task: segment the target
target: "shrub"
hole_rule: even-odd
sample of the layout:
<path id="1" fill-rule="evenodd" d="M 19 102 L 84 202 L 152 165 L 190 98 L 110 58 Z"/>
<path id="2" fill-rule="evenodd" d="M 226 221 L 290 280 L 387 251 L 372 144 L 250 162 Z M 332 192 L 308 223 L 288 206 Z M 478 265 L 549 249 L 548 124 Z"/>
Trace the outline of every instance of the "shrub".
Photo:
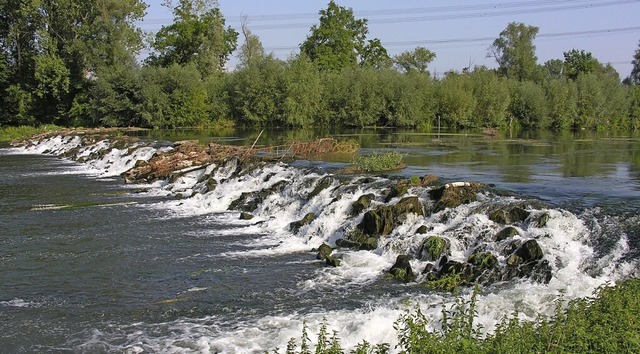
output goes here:
<path id="1" fill-rule="evenodd" d="M 402 165 L 403 156 L 399 152 L 389 151 L 390 152 L 378 153 L 367 156 L 359 156 L 354 159 L 353 164 L 360 170 L 366 172 L 375 172 L 393 170 L 401 167 Z"/>

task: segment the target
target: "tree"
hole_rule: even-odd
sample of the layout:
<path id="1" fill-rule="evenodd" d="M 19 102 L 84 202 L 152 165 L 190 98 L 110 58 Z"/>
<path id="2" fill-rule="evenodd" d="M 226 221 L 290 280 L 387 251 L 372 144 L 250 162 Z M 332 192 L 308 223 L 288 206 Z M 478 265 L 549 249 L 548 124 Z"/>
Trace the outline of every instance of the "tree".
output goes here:
<path id="1" fill-rule="evenodd" d="M 564 62 L 559 59 L 553 59 L 549 60 L 543 64 L 543 74 L 547 80 L 556 80 L 564 78 Z"/>
<path id="2" fill-rule="evenodd" d="M 300 46 L 301 51 L 322 70 L 339 70 L 357 65 L 359 61 L 370 66 L 376 66 L 383 62 L 381 59 L 388 56 L 377 38 L 366 43 L 366 35 L 368 34 L 367 19 L 355 20 L 352 9 L 339 6 L 331 0 L 326 9 L 319 11 L 320 19 L 320 24 L 312 26 L 309 35 Z"/>
<path id="3" fill-rule="evenodd" d="M 7 115 L 13 117 L 6 119 L 12 124 L 21 124 L 27 122 L 70 124 L 70 111 L 81 104 L 78 99 L 93 83 L 97 71 L 105 67 L 124 62 L 133 65 L 137 51 L 142 47 L 142 32 L 135 26 L 135 22 L 143 18 L 146 5 L 140 0 L 89 0 L 85 1 L 63 0 L 53 1 L 23 0 L 23 1 L 0 1 L 0 48 L 5 59 L 8 75 L 2 95 L 5 104 L 14 107 Z"/>
<path id="4" fill-rule="evenodd" d="M 241 23 L 241 29 L 244 39 L 244 41 L 240 48 L 240 51 L 238 55 L 239 61 L 239 67 L 247 67 L 258 62 L 263 58 L 265 54 L 263 46 L 259 38 L 250 31 L 248 27 L 248 22 L 246 17 L 243 17 Z"/>
<path id="5" fill-rule="evenodd" d="M 631 62 L 633 66 L 630 75 L 625 79 L 625 83 L 628 84 L 636 85 L 640 85 L 640 41 L 638 45 L 639 47 L 635 52 L 632 62 Z"/>
<path id="6" fill-rule="evenodd" d="M 401 53 L 394 57 L 394 61 L 397 66 L 402 70 L 406 72 L 416 71 L 420 73 L 429 74 L 427 67 L 436 57 L 435 53 L 423 47 L 417 47 L 412 51 L 405 51 Z"/>
<path id="7" fill-rule="evenodd" d="M 499 66 L 498 71 L 504 76 L 522 81 L 523 80 L 534 80 L 537 76 L 537 58 L 535 54 L 535 46 L 533 42 L 540 28 L 533 26 L 528 26 L 522 23 L 517 23 L 513 22 L 508 24 L 507 28 L 500 33 L 500 37 L 495 40 L 489 50 L 489 55 L 495 58 Z"/>
<path id="8" fill-rule="evenodd" d="M 219 71 L 224 67 L 230 55 L 236 48 L 238 33 L 230 26 L 225 28 L 225 20 L 215 0 L 179 0 L 178 5 L 173 8 L 174 20 L 172 24 L 161 28 L 156 35 L 152 46 L 156 52 L 149 57 L 148 62 L 153 65 L 168 67 L 174 64 L 182 65 L 195 64 L 203 77 L 207 77 L 214 72 Z M 168 7 L 172 7 L 171 1 L 167 0 L 163 5 Z"/>
<path id="9" fill-rule="evenodd" d="M 363 49 L 360 58 L 361 58 L 360 65 L 364 67 L 368 67 L 377 69 L 390 68 L 392 65 L 392 60 L 389 56 L 386 49 L 382 45 L 379 39 L 375 38 L 375 39 L 367 41 L 367 45 Z"/>
<path id="10" fill-rule="evenodd" d="M 579 75 L 593 73 L 597 69 L 600 64 L 592 55 L 592 53 L 581 50 L 572 49 L 572 50 L 563 53 L 564 57 L 564 73 L 570 80 L 576 80 Z"/>

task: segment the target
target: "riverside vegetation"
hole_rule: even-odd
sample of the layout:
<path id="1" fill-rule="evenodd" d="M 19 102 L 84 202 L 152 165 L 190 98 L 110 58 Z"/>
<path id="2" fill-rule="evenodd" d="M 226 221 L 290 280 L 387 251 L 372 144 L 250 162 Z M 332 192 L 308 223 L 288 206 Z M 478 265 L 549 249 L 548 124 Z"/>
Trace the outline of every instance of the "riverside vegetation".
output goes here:
<path id="1" fill-rule="evenodd" d="M 150 56 L 140 64 L 136 58 L 144 46 L 143 33 L 136 23 L 143 20 L 146 4 L 142 1 L 92 0 L 79 3 L 68 0 L 53 3 L 31 0 L 0 5 L 0 97 L 3 109 L 0 113 L 0 126 L 55 124 L 62 126 L 109 127 L 135 126 L 152 128 L 248 126 L 291 127 L 327 126 L 338 127 L 414 127 L 555 129 L 640 129 L 640 47 L 634 52 L 632 73 L 622 81 L 611 65 L 601 62 L 584 50 L 568 48 L 563 57 L 538 64 L 534 43 L 538 27 L 512 22 L 497 36 L 488 54 L 496 59 L 497 68 L 468 67 L 436 77 L 427 70 L 436 53 L 421 47 L 390 57 L 378 38 L 368 39 L 367 19 L 355 19 L 352 10 L 330 2 L 319 14 L 319 24 L 312 26 L 298 53 L 283 61 L 266 52 L 244 20 L 240 33 L 225 24 L 225 18 L 214 0 L 181 0 L 167 3 L 174 13 L 174 22 L 163 27 L 150 42 Z M 234 52 L 239 62 L 234 71 L 224 69 Z M 241 34 L 245 41 L 238 47 Z"/>
<path id="2" fill-rule="evenodd" d="M 550 316 L 540 316 L 534 321 L 519 321 L 517 312 L 502 320 L 493 333 L 483 336 L 481 327 L 474 323 L 477 316 L 475 309 L 476 298 L 480 290 L 476 286 L 470 299 L 459 298 L 451 308 L 442 308 L 443 319 L 439 330 L 428 330 L 430 320 L 423 315 L 419 309 L 407 312 L 397 320 L 394 327 L 398 335 L 398 345 L 395 349 L 384 343 L 373 345 L 365 341 L 349 352 L 359 354 L 399 352 L 404 353 L 474 353 L 637 353 L 640 349 L 640 323 L 637 319 L 640 312 L 640 299 L 637 295 L 640 291 L 640 280 L 632 279 L 620 283 L 615 286 L 605 286 L 596 290 L 593 297 L 565 302 L 561 294 L 556 301 L 555 313 Z M 310 340 L 308 327 L 304 326 L 300 340 L 291 339 L 284 353 L 291 354 L 323 353 L 330 354 L 346 353 L 340 345 L 339 333 L 334 332 L 329 336 L 326 320 L 319 329 L 316 342 Z M 281 352 L 275 348 L 274 353 Z"/>

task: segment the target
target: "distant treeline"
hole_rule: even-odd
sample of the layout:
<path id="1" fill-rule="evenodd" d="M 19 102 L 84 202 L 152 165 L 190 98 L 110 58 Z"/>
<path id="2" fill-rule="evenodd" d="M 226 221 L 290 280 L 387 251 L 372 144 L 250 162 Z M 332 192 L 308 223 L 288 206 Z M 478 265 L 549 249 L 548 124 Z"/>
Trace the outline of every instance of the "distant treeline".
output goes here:
<path id="1" fill-rule="evenodd" d="M 146 6 L 142 1 L 92 0 L 80 3 L 66 0 L 54 4 L 32 0 L 14 6 L 6 2 L 0 5 L 0 97 L 0 126 L 52 124 L 70 126 L 133 126 L 159 128 L 228 126 L 232 125 L 286 127 L 330 126 L 361 127 L 412 127 L 491 128 L 517 127 L 529 129 L 640 129 L 640 48 L 635 52 L 632 73 L 623 81 L 610 65 L 601 63 L 588 52 L 572 49 L 564 53 L 564 58 L 538 64 L 533 43 L 539 28 L 511 22 L 497 37 L 489 51 L 498 63 L 497 68 L 475 67 L 446 73 L 443 77 L 435 77 L 426 69 L 437 54 L 421 47 L 390 57 L 378 39 L 367 40 L 367 21 L 354 19 L 353 10 L 340 7 L 331 0 L 297 54 L 284 61 L 264 52 L 261 43 L 244 22 L 240 33 L 225 25 L 224 17 L 214 1 L 206 0 L 179 0 L 173 8 L 174 22 L 160 30 L 150 44 L 152 54 L 141 64 L 135 57 L 143 47 L 143 32 L 134 24 L 143 17 Z M 240 61 L 235 70 L 226 70 L 225 66 L 234 52 Z M 237 49 L 239 35 L 245 39 Z"/>

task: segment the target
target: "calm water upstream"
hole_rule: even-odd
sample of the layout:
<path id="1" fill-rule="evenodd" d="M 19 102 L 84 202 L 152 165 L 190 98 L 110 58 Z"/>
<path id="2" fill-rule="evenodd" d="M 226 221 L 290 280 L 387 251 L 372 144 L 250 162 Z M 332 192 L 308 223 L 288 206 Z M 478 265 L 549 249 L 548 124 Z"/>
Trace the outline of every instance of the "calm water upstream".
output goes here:
<path id="1" fill-rule="evenodd" d="M 406 169 L 363 181 L 359 176 L 333 176 L 347 162 L 301 161 L 264 166 L 234 175 L 235 165 L 214 166 L 150 185 L 125 185 L 119 175 L 141 159 L 148 159 L 159 149 L 169 149 L 165 143 L 151 143 L 120 150 L 102 141 L 90 146 L 62 137 L 42 141 L 28 148 L 0 148 L 0 353 L 114 352 L 141 353 L 171 352 L 250 353 L 285 347 L 291 337 L 299 338 L 304 320 L 314 334 L 323 318 L 338 332 L 344 347 L 352 347 L 364 339 L 372 343 L 397 342 L 393 324 L 401 313 L 419 307 L 437 323 L 442 306 L 454 302 L 452 295 L 430 291 L 416 283 L 403 284 L 384 277 L 398 254 L 415 252 L 425 235 L 415 235 L 417 227 L 425 224 L 431 233 L 452 239 L 452 259 L 464 259 L 477 245 L 498 252 L 502 244 L 485 236 L 502 228 L 481 212 L 489 205 L 524 203 L 532 215 L 549 214 L 550 220 L 544 228 L 525 223 L 516 225 L 523 239 L 537 239 L 552 269 L 553 278 L 547 285 L 524 279 L 486 285 L 479 299 L 479 322 L 489 331 L 501 317 L 518 310 L 525 319 L 553 310 L 553 300 L 562 290 L 568 299 L 588 295 L 601 284 L 640 274 L 640 135 L 533 136 L 507 139 L 476 135 L 386 134 L 342 134 L 359 141 L 366 155 L 384 147 L 405 153 Z M 423 217 L 409 217 L 374 251 L 337 250 L 343 265 L 337 268 L 325 267 L 310 250 L 326 241 L 332 245 L 363 217 L 348 218 L 350 205 L 362 194 L 372 193 L 380 198 L 393 179 L 428 174 L 438 175 L 445 181 L 479 181 L 492 187 L 475 203 Z M 279 181 L 286 181 L 285 188 L 267 197 L 253 211 L 255 220 L 239 221 L 239 212 L 227 209 L 241 194 L 271 187 Z M 288 224 L 313 211 L 317 218 L 298 232 L 289 231 Z M 251 145 L 256 135 L 214 138 L 218 141 Z M 84 162 L 73 161 L 56 156 L 75 147 Z M 217 180 L 215 190 L 203 189 L 203 176 Z M 311 197 L 311 191 L 328 179 L 330 187 Z M 428 200 L 424 188 L 413 188 L 408 193 Z M 416 259 L 411 265 L 419 272 L 425 263 Z M 149 136 L 156 141 L 169 139 L 163 136 Z"/>

